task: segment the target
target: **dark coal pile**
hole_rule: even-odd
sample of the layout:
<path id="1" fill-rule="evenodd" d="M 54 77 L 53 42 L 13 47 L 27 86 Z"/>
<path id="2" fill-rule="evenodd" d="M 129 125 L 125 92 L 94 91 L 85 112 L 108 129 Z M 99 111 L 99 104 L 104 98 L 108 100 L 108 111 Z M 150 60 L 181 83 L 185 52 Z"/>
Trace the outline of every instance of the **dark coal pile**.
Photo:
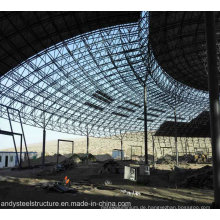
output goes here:
<path id="1" fill-rule="evenodd" d="M 192 173 L 186 177 L 186 179 L 179 185 L 187 188 L 190 187 L 202 188 L 213 189 L 213 171 L 212 167 L 208 166 L 205 166 L 205 167 L 195 170 L 191 171 Z"/>

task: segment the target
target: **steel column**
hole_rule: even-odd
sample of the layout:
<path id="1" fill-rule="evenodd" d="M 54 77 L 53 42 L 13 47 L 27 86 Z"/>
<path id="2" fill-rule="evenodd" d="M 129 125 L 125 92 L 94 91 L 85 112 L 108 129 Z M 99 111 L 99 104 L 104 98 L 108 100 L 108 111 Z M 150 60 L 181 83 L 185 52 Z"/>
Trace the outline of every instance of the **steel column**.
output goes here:
<path id="1" fill-rule="evenodd" d="M 44 127 L 43 132 L 43 141 L 42 154 L 42 164 L 44 167 L 45 163 L 45 152 L 46 138 L 46 131 Z"/>
<path id="2" fill-rule="evenodd" d="M 175 127 L 175 142 L 176 156 L 176 164 L 178 167 L 179 164 L 178 157 L 178 153 L 177 138 L 177 124 L 176 111 L 176 107 L 174 110 Z"/>
<path id="3" fill-rule="evenodd" d="M 88 164 L 88 160 L 89 150 L 89 136 L 88 127 L 87 130 L 87 162 Z"/>
<path id="4" fill-rule="evenodd" d="M 148 138 L 147 134 L 148 136 L 147 131 L 147 94 L 146 81 L 144 84 L 144 138 L 145 154 L 145 164 L 148 165 Z"/>
<path id="5" fill-rule="evenodd" d="M 22 132 L 23 138 L 24 139 L 24 143 L 27 155 L 28 162 L 28 166 L 30 166 L 30 160 L 28 151 L 27 146 L 26 140 L 25 136 L 22 122 L 21 118 L 20 111 L 18 111 L 19 118 Z"/>
<path id="6" fill-rule="evenodd" d="M 60 142 L 58 138 L 57 147 L 57 166 L 59 162 L 59 142 Z"/>
<path id="7" fill-rule="evenodd" d="M 188 149 L 187 151 L 188 144 L 187 137 L 185 137 L 185 148 L 186 156 L 188 153 Z"/>
<path id="8" fill-rule="evenodd" d="M 154 136 L 152 134 L 152 140 L 153 154 L 153 166 L 155 166 L 155 149 Z"/>
<path id="9" fill-rule="evenodd" d="M 214 198 L 215 208 L 220 208 L 220 112 L 219 95 L 219 91 L 217 63 L 216 38 L 215 21 L 215 16 L 214 12 L 205 12 L 206 22 L 206 37 L 207 45 L 208 67 L 208 84 L 209 88 L 210 110 L 210 121 L 211 137 L 212 149 L 213 165 L 213 169 L 214 177 L 213 175 L 214 189 Z"/>
<path id="10" fill-rule="evenodd" d="M 123 154 L 122 156 L 123 150 L 123 138 L 121 136 L 121 160 L 123 160 Z"/>
<path id="11" fill-rule="evenodd" d="M 13 141 L 14 146 L 16 154 L 16 158 L 18 162 L 19 167 L 20 165 L 20 163 L 17 150 L 16 143 L 13 130 L 12 124 L 10 116 L 9 110 L 7 107 L 7 111 L 9 122 L 12 135 Z"/>
<path id="12" fill-rule="evenodd" d="M 74 153 L 74 140 L 72 143 L 72 157 Z"/>
<path id="13" fill-rule="evenodd" d="M 19 166 L 22 167 L 22 134 L 20 137 L 20 161 Z M 30 164 L 29 165 L 30 167 Z"/>

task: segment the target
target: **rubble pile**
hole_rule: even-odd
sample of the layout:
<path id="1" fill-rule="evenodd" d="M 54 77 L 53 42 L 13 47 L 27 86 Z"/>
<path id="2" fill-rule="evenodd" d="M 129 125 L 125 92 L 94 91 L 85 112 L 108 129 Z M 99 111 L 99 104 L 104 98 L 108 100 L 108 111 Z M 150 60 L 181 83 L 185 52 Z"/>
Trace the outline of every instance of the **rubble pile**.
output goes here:
<path id="1" fill-rule="evenodd" d="M 70 157 L 68 158 L 72 160 L 77 164 L 82 162 L 82 160 L 78 154 L 74 154 Z"/>
<path id="2" fill-rule="evenodd" d="M 54 183 L 49 183 L 36 185 L 36 187 L 42 187 L 40 188 L 45 189 L 49 191 L 54 191 L 62 193 L 76 193 L 77 191 L 77 190 L 71 187 L 64 186 L 62 183 L 63 182 L 56 182 Z"/>
<path id="3" fill-rule="evenodd" d="M 88 155 L 88 161 L 92 162 L 96 162 L 96 157 L 90 153 Z M 87 161 L 87 155 L 86 155 L 82 157 L 81 158 L 82 161 Z"/>
<path id="4" fill-rule="evenodd" d="M 157 160 L 157 164 L 170 164 L 174 162 L 175 161 L 175 157 L 170 155 L 165 155 L 165 156 L 160 158 Z"/>
<path id="5" fill-rule="evenodd" d="M 165 156 L 160 158 L 157 160 L 157 164 L 168 164 L 175 163 L 176 159 L 176 156 L 166 155 Z M 191 154 L 184 154 L 186 155 L 182 155 L 178 157 L 178 159 L 180 163 L 195 163 L 195 156 Z"/>
<path id="6" fill-rule="evenodd" d="M 179 162 L 186 163 L 194 163 L 195 161 L 195 157 L 193 155 L 189 154 L 186 154 L 182 156 L 179 156 Z"/>
<path id="7" fill-rule="evenodd" d="M 212 161 L 212 157 L 208 157 L 207 159 L 207 163 L 212 163 L 213 159 Z"/>
<path id="8" fill-rule="evenodd" d="M 118 174 L 123 172 L 123 166 L 122 166 L 117 162 L 111 159 L 112 160 L 108 160 L 103 164 L 102 164 L 101 168 L 99 170 L 99 174 Z"/>
<path id="9" fill-rule="evenodd" d="M 61 162 L 60 164 L 64 169 L 68 169 L 76 167 L 77 164 L 81 162 L 82 162 L 82 161 L 78 155 L 76 154 L 75 154 L 70 157 Z"/>

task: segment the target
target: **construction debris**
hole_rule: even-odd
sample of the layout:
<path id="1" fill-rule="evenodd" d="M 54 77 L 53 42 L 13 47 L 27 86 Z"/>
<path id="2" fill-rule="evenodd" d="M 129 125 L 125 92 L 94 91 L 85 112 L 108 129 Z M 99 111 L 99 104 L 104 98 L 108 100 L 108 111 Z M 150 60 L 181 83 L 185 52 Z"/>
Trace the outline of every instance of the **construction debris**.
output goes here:
<path id="1" fill-rule="evenodd" d="M 184 163 L 194 163 L 195 161 L 195 157 L 191 154 L 186 154 L 182 156 L 179 156 L 178 160 L 179 158 L 179 162 Z"/>
<path id="2" fill-rule="evenodd" d="M 65 169 L 70 169 L 76 167 L 78 163 L 79 164 L 81 161 L 81 160 L 77 154 L 75 154 L 70 157 L 64 160 L 60 163 L 61 167 L 63 167 Z"/>
<path id="3" fill-rule="evenodd" d="M 120 193 L 121 191 L 124 195 L 125 194 L 129 196 L 133 196 L 131 197 L 136 196 L 141 196 L 141 193 L 137 191 L 132 191 L 124 190 L 120 190 Z"/>
<path id="4" fill-rule="evenodd" d="M 77 164 L 82 162 L 82 160 L 78 154 L 74 154 L 70 157 L 74 162 L 75 163 Z"/>
<path id="5" fill-rule="evenodd" d="M 160 158 L 157 160 L 157 164 L 171 164 L 175 161 L 175 157 L 170 155 L 165 155 L 165 156 Z"/>
<path id="6" fill-rule="evenodd" d="M 73 161 L 70 157 L 70 159 L 68 159 L 62 162 L 61 165 L 64 169 L 64 170 L 74 168 L 76 165 L 74 161 L 74 159 Z"/>
<path id="7" fill-rule="evenodd" d="M 112 185 L 112 182 L 109 180 L 105 180 L 105 183 L 103 184 L 108 185 Z"/>
<path id="8" fill-rule="evenodd" d="M 65 186 L 60 182 L 55 182 L 57 183 L 53 183 L 41 184 L 40 186 L 41 188 L 46 189 L 50 191 L 54 191 L 62 193 L 76 193 L 77 191 L 76 189 L 69 187 Z"/>
<path id="9" fill-rule="evenodd" d="M 123 173 L 123 166 L 122 166 L 117 162 L 113 160 L 109 160 L 105 162 L 102 166 L 99 171 L 99 174 L 116 174 Z"/>
<path id="10" fill-rule="evenodd" d="M 90 153 L 87 155 L 88 154 L 83 154 L 79 155 L 80 158 L 82 162 L 86 162 L 87 160 L 91 162 L 96 162 L 96 157 Z"/>
<path id="11" fill-rule="evenodd" d="M 207 154 L 206 154 L 202 151 L 197 151 L 195 154 L 194 159 L 196 163 L 206 163 L 207 161 Z"/>
<path id="12" fill-rule="evenodd" d="M 54 170 L 56 172 L 60 172 L 65 170 L 64 166 L 60 164 L 56 164 L 58 165 L 55 165 Z"/>
<path id="13" fill-rule="evenodd" d="M 186 155 L 179 156 L 178 159 L 179 163 L 206 163 L 211 161 L 210 159 L 208 160 L 206 155 L 200 154 L 202 155 L 196 155 L 188 154 L 184 154 Z M 157 160 L 157 164 L 172 164 L 176 162 L 176 156 L 166 155 L 165 156 L 160 158 Z"/>

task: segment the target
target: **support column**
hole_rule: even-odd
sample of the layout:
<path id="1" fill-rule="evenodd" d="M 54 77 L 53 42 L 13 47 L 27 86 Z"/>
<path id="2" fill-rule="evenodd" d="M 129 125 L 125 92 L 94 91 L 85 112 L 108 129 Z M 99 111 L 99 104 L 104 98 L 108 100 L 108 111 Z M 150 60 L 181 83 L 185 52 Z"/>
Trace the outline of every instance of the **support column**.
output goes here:
<path id="1" fill-rule="evenodd" d="M 187 145 L 188 147 L 187 137 L 185 137 L 185 151 L 187 156 L 188 154 Z"/>
<path id="2" fill-rule="evenodd" d="M 57 145 L 57 166 L 59 162 L 59 146 L 60 140 L 58 138 Z"/>
<path id="3" fill-rule="evenodd" d="M 152 140 L 153 154 L 153 166 L 155 166 L 155 149 L 154 136 L 152 134 Z"/>
<path id="4" fill-rule="evenodd" d="M 147 131 L 147 94 L 146 81 L 144 84 L 144 138 L 145 154 L 145 164 L 148 165 L 148 138 L 147 134 L 148 136 Z"/>
<path id="5" fill-rule="evenodd" d="M 177 124 L 176 111 L 176 107 L 174 110 L 175 127 L 175 142 L 176 156 L 176 164 L 178 167 L 179 164 L 178 157 L 178 153 L 177 138 Z"/>
<path id="6" fill-rule="evenodd" d="M 42 154 L 42 164 L 44 167 L 45 163 L 45 153 L 46 139 L 46 131 L 44 127 L 43 132 L 43 141 Z"/>
<path id="7" fill-rule="evenodd" d="M 30 168 L 30 160 L 28 151 L 27 146 L 25 135 L 22 122 L 20 114 L 20 111 L 18 111 L 20 123 L 22 132 L 23 140 L 24 138 L 24 143 L 26 151 L 26 153 L 28 161 L 28 165 Z"/>
<path id="8" fill-rule="evenodd" d="M 123 160 L 123 138 L 121 136 L 121 160 Z"/>
<path id="9" fill-rule="evenodd" d="M 12 137 L 15 151 L 16 155 L 16 159 L 19 167 L 20 167 L 20 163 L 17 150 L 15 138 L 13 133 L 12 135 Z M 9 110 L 7 107 L 7 111 L 10 127 L 12 134 L 13 132 L 13 129 L 12 124 L 10 116 Z"/>
<path id="10" fill-rule="evenodd" d="M 89 149 L 89 136 L 88 127 L 87 130 L 87 163 L 88 165 L 88 161 Z"/>
<path id="11" fill-rule="evenodd" d="M 213 166 L 213 170 L 214 194 L 214 198 L 215 208 L 220 208 L 220 115 L 219 92 L 218 75 L 217 66 L 217 60 L 216 41 L 215 18 L 214 12 L 206 12 L 206 38 L 207 44 L 208 66 L 208 84 L 209 88 L 210 110 L 210 122 L 211 138 L 212 148 Z"/>
<path id="12" fill-rule="evenodd" d="M 20 162 L 19 166 L 22 167 L 22 134 L 20 137 Z"/>

